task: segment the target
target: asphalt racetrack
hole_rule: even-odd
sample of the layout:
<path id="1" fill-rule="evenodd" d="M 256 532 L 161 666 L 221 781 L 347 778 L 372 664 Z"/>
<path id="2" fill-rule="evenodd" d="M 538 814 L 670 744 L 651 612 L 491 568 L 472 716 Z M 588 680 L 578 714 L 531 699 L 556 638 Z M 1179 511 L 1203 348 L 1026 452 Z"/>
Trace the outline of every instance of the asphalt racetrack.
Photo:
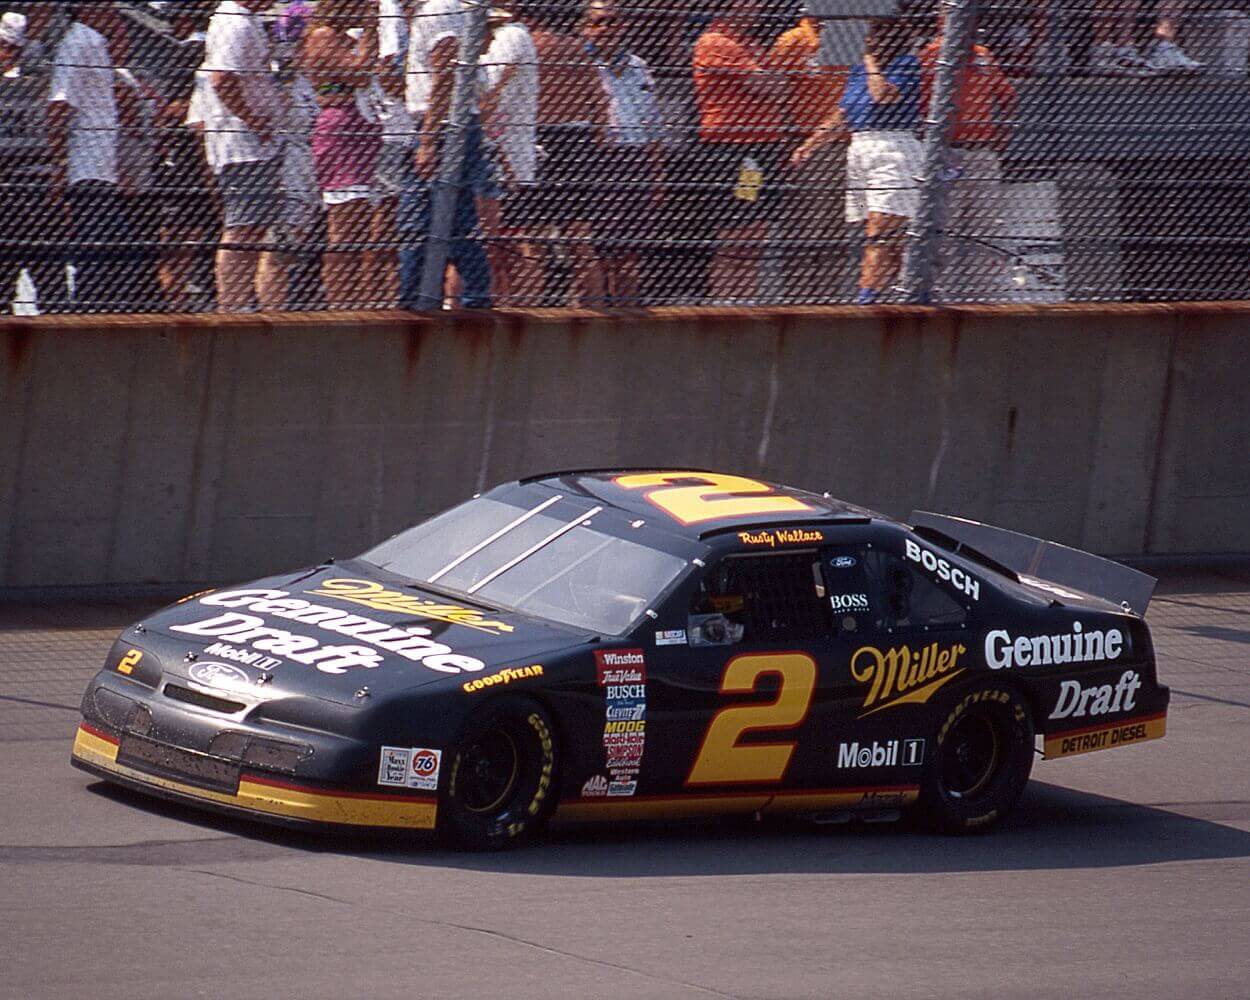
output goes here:
<path id="1" fill-rule="evenodd" d="M 1250 568 L 1166 573 L 1150 612 L 1163 680 L 1174 694 L 1166 740 L 1039 765 L 1011 825 L 987 836 L 947 840 L 888 825 L 825 828 L 789 821 L 559 829 L 541 846 L 499 855 L 464 855 L 398 842 L 324 840 L 228 821 L 110 789 L 68 764 L 80 693 L 120 627 L 145 612 L 150 603 L 0 605 L 0 997 L 174 998 L 179 997 L 760 997 L 1250 997 Z"/>

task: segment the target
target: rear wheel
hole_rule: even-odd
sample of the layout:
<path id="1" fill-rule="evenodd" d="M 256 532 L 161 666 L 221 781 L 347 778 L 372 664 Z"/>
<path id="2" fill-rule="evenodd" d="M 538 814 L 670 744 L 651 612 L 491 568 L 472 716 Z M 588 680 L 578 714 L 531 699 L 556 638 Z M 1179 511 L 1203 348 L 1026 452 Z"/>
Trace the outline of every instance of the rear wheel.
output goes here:
<path id="1" fill-rule="evenodd" d="M 921 815 L 928 825 L 945 833 L 966 833 L 986 830 L 1001 821 L 1015 807 L 1031 773 L 1034 753 L 1034 730 L 1029 706 L 1020 693 L 1008 685 L 983 680 L 963 690 L 947 703 L 935 741 L 935 750 L 927 765 L 920 801 Z"/>
<path id="2" fill-rule="evenodd" d="M 455 844 L 473 850 L 496 850 L 508 847 L 535 835 L 545 825 L 555 805 L 556 753 L 553 722 L 547 712 L 535 699 L 509 694 L 493 701 L 471 719 L 453 757 L 440 819 L 442 830 Z"/>

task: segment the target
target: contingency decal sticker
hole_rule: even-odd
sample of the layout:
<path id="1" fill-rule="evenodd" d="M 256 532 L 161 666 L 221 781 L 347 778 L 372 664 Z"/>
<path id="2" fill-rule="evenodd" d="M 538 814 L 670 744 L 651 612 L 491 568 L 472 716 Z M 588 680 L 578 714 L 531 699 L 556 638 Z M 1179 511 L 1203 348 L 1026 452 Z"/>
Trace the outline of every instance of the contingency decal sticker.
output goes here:
<path id="1" fill-rule="evenodd" d="M 595 650 L 599 683 L 605 692 L 605 723 L 603 735 L 607 769 L 610 777 L 601 793 L 612 797 L 634 795 L 645 746 L 646 724 L 646 671 L 644 654 L 641 649 Z M 592 781 L 587 783 L 588 794 L 594 795 L 602 786 Z"/>

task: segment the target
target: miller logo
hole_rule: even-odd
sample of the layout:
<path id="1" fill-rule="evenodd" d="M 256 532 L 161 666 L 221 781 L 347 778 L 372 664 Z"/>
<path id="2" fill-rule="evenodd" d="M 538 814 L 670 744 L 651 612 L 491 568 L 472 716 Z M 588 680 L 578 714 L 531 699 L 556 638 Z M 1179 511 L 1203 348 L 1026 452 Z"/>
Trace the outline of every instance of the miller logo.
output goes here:
<path id="1" fill-rule="evenodd" d="M 967 651 L 963 644 L 954 644 L 944 649 L 936 641 L 918 650 L 903 645 L 887 651 L 867 646 L 859 648 L 850 659 L 851 676 L 857 683 L 869 685 L 860 718 L 901 704 L 923 704 L 942 686 L 963 672 L 965 668 L 959 663 L 959 656 Z"/>

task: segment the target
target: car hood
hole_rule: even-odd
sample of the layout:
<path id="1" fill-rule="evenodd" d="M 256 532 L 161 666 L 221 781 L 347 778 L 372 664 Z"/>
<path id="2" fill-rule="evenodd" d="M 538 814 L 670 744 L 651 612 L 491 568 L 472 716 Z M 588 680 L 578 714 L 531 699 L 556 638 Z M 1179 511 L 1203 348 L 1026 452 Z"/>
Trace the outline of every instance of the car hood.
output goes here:
<path id="1" fill-rule="evenodd" d="M 367 563 L 347 562 L 192 595 L 144 620 L 141 628 L 158 644 L 164 674 L 215 687 L 234 688 L 273 697 L 285 694 L 319 697 L 345 704 L 359 704 L 362 687 L 375 699 L 435 684 L 455 686 L 492 669 L 536 662 L 591 639 L 589 634 L 513 613 L 492 611 L 416 587 Z"/>

